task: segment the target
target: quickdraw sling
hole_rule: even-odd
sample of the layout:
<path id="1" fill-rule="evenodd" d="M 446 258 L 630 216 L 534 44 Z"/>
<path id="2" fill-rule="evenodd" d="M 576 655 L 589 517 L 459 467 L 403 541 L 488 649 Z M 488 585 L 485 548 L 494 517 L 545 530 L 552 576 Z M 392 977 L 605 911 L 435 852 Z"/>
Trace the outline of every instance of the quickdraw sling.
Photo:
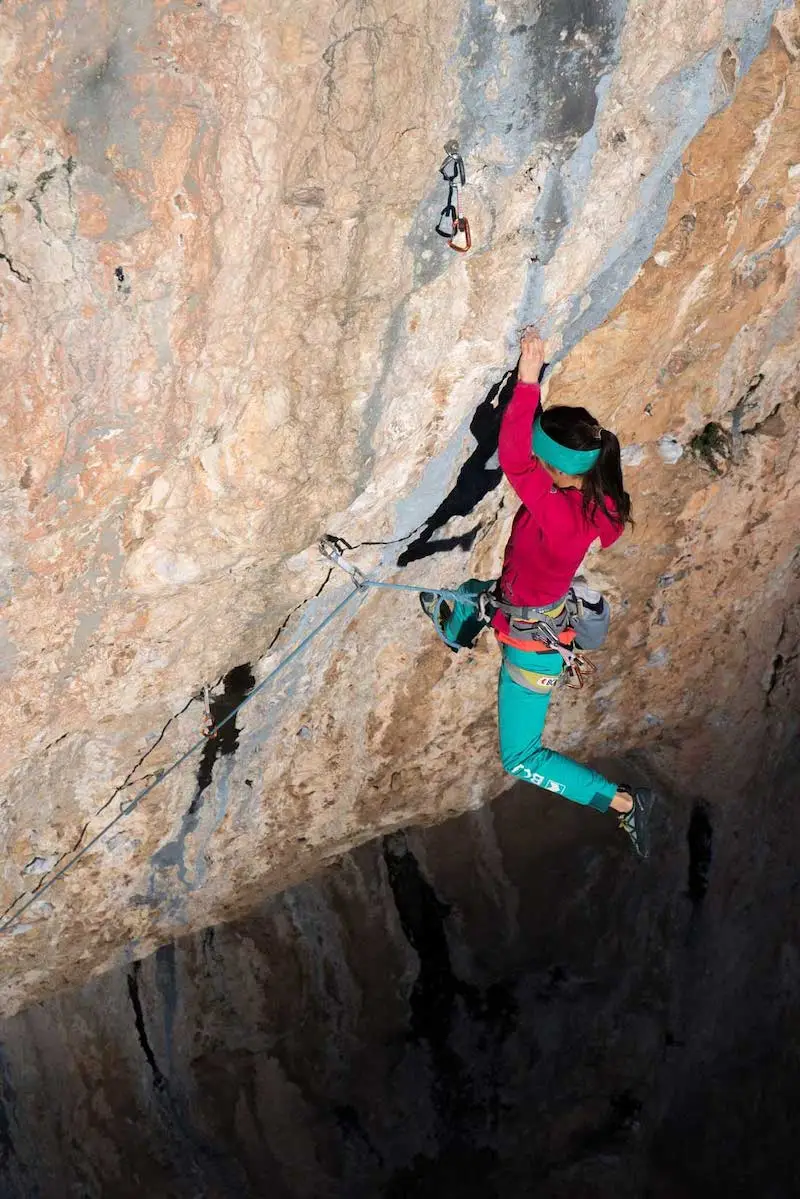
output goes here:
<path id="1" fill-rule="evenodd" d="M 457 252 L 465 253 L 472 247 L 469 223 L 462 210 L 461 201 L 461 192 L 466 182 L 466 177 L 463 159 L 460 154 L 458 140 L 449 140 L 444 146 L 446 157 L 439 170 L 449 187 L 447 202 L 441 212 L 435 229 L 439 235 L 448 239 L 448 246 Z"/>

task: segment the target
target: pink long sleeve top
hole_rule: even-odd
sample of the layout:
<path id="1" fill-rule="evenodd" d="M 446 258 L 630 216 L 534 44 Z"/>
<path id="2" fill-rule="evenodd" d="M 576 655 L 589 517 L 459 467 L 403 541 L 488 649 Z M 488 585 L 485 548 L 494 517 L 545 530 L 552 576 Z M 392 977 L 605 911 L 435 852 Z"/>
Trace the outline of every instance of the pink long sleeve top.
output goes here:
<path id="1" fill-rule="evenodd" d="M 588 520 L 583 509 L 581 490 L 574 488 L 557 488 L 546 470 L 532 454 L 531 445 L 533 424 L 541 408 L 539 384 L 518 382 L 502 420 L 499 441 L 499 460 L 501 468 L 522 502 L 516 515 L 505 551 L 500 586 L 503 599 L 516 606 L 543 606 L 565 595 L 589 546 L 598 537 L 604 549 L 616 541 L 624 529 L 598 508 Z"/>

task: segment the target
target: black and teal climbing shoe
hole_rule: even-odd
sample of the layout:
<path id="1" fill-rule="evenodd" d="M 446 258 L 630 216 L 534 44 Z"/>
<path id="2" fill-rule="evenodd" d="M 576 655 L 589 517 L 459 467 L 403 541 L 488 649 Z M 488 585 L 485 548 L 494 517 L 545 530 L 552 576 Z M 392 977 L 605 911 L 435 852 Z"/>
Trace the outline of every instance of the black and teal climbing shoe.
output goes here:
<path id="1" fill-rule="evenodd" d="M 453 611 L 445 601 L 438 602 L 438 597 L 436 593 L 424 591 L 419 596 L 421 608 L 425 614 L 433 623 L 438 635 L 453 652 L 457 652 L 457 647 L 450 643 L 446 635 L 445 629 Z"/>
<path id="2" fill-rule="evenodd" d="M 618 789 L 632 796 L 633 805 L 630 811 L 618 815 L 619 826 L 625 831 L 632 841 L 635 852 L 643 860 L 649 858 L 651 845 L 649 822 L 656 798 L 654 791 L 649 788 L 634 788 L 621 784 Z"/>

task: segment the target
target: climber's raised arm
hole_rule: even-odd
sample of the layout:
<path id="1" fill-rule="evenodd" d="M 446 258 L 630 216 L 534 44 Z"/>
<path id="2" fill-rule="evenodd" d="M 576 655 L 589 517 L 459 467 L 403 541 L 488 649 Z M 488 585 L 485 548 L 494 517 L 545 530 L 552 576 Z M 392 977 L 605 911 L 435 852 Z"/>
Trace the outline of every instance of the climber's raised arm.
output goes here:
<path id="1" fill-rule="evenodd" d="M 544 360 L 544 343 L 536 330 L 532 329 L 523 334 L 518 371 L 518 379 L 511 399 L 502 420 L 498 448 L 499 463 L 504 473 L 526 507 L 531 508 L 551 489 L 552 479 L 533 456 L 532 447 L 533 424 L 541 410 L 541 394 L 538 380 Z"/>

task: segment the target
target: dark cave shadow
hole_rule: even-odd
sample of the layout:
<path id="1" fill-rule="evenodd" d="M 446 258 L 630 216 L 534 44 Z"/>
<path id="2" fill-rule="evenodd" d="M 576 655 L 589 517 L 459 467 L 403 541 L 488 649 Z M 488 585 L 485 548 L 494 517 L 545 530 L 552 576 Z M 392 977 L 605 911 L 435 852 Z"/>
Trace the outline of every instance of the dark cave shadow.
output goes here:
<path id="1" fill-rule="evenodd" d="M 434 540 L 434 534 L 445 526 L 453 517 L 469 515 L 483 498 L 499 485 L 503 473 L 499 466 L 488 466 L 497 452 L 501 421 L 517 380 L 516 366 L 494 384 L 474 412 L 469 429 L 478 444 L 460 470 L 454 486 L 434 512 L 425 522 L 422 531 L 399 556 L 397 565 L 402 567 L 438 553 L 457 549 L 467 550 L 472 547 L 480 529 L 480 522 L 472 529 L 463 534 Z M 549 364 L 545 362 L 540 373 L 540 383 Z"/>

